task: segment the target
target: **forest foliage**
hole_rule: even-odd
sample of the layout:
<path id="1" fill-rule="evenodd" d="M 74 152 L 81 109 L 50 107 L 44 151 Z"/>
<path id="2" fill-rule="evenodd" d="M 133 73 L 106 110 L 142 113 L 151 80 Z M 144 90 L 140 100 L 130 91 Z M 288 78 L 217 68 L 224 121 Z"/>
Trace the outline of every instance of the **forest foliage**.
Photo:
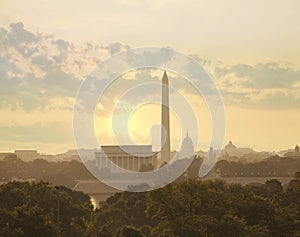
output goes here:
<path id="1" fill-rule="evenodd" d="M 26 182 L 9 182 L 0 186 L 0 236 L 28 236 L 32 237 L 39 236 L 58 236 L 123 237 L 141 237 L 145 236 L 166 237 L 190 237 L 199 236 L 222 237 L 226 236 L 249 237 L 265 237 L 269 236 L 278 237 L 287 237 L 300 236 L 300 174 L 298 173 L 284 188 L 279 181 L 275 179 L 267 181 L 264 185 L 257 186 L 234 184 L 229 184 L 219 180 L 202 180 L 190 179 L 183 182 L 175 182 L 159 189 L 148 192 L 135 193 L 127 192 L 117 193 L 101 203 L 99 209 L 93 210 L 88 196 L 80 192 L 76 192 L 64 186 L 57 187 L 45 182 L 32 183 Z M 59 200 L 59 222 L 58 219 L 58 198 Z"/>

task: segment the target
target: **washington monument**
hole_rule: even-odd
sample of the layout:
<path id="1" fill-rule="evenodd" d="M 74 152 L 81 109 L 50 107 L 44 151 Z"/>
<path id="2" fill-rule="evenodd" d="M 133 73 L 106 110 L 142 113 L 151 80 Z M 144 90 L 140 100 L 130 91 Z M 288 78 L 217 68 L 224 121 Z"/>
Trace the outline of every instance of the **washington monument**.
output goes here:
<path id="1" fill-rule="evenodd" d="M 161 116 L 161 126 L 162 124 L 161 131 L 161 162 L 164 163 L 164 162 L 168 163 L 170 160 L 170 129 L 169 108 L 169 84 L 168 77 L 166 72 L 165 70 L 163 75 L 162 82 L 162 95 Z"/>

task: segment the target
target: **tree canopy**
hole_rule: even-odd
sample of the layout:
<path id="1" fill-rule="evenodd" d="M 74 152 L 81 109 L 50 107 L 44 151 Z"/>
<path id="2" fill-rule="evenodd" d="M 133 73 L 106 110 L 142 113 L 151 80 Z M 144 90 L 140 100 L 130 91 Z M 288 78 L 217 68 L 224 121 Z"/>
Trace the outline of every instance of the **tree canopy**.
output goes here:
<path id="1" fill-rule="evenodd" d="M 175 182 L 164 187 L 153 191 L 136 193 L 126 192 L 117 193 L 101 203 L 99 209 L 93 210 L 88 196 L 80 192 L 75 192 L 65 186 L 54 187 L 48 183 L 11 182 L 0 185 L 0 236 L 8 237 L 21 236 L 57 236 L 57 232 L 62 237 L 84 236 L 95 237 L 190 237 L 198 236 L 221 237 L 227 236 L 236 237 L 292 237 L 300 236 L 300 176 L 298 175 L 284 188 L 279 181 L 275 179 L 267 181 L 264 185 L 256 186 L 243 186 L 239 184 L 229 184 L 219 180 L 203 180 L 189 179 L 183 182 Z M 58 220 L 58 205 L 59 209 L 59 223 Z"/>

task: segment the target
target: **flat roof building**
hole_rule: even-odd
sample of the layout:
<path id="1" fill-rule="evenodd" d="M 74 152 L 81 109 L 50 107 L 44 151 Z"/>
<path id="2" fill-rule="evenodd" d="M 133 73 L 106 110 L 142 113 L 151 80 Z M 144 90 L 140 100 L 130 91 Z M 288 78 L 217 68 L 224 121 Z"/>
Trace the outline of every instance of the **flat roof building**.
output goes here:
<path id="1" fill-rule="evenodd" d="M 37 150 L 23 149 L 21 150 L 15 150 L 15 155 L 16 155 L 21 159 L 24 161 L 32 161 L 36 159 L 40 155 Z"/>
<path id="2" fill-rule="evenodd" d="M 99 168 L 109 168 L 112 172 L 116 172 L 118 170 L 114 166 L 110 166 L 109 162 L 105 159 L 106 157 L 115 164 L 120 167 L 124 169 L 137 172 L 140 171 L 143 165 L 150 166 L 150 165 L 156 168 L 157 164 L 157 152 L 152 152 L 152 145 L 126 145 L 122 146 L 101 146 L 101 151 L 96 153 L 96 166 Z"/>

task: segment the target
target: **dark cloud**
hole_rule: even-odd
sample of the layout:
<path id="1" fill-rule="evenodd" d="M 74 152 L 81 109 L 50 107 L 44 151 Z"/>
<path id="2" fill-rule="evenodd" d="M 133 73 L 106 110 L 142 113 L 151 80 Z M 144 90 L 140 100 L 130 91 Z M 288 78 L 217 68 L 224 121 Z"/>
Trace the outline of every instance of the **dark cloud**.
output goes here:
<path id="1" fill-rule="evenodd" d="M 22 22 L 20 22 L 11 24 L 10 23 L 11 31 L 8 38 L 11 44 L 27 43 L 31 43 L 39 41 L 39 37 L 38 37 L 34 34 L 24 29 L 24 26 Z"/>
<path id="2" fill-rule="evenodd" d="M 266 93 L 258 98 L 259 92 L 248 93 L 246 92 L 231 92 L 223 91 L 222 94 L 225 99 L 227 105 L 232 105 L 245 108 L 266 109 L 286 109 L 295 108 L 300 109 L 300 99 L 295 96 L 295 95 L 279 91 L 275 92 Z"/>
<path id="3" fill-rule="evenodd" d="M 25 74 L 24 78 L 20 78 L 15 76 L 10 78 L 6 76 L 0 77 L 0 81 L 2 86 L 0 88 L 0 107 L 7 107 L 14 110 L 21 107 L 27 111 L 31 111 L 35 109 L 46 109 L 50 107 L 55 107 L 55 105 L 48 104 L 52 97 L 60 97 L 65 98 L 69 97 L 74 98 L 81 81 L 79 80 L 71 74 L 67 74 L 59 69 L 52 68 L 54 69 L 49 70 L 43 78 L 36 78 L 33 74 L 29 73 Z"/>
<path id="4" fill-rule="evenodd" d="M 300 89 L 297 85 L 300 81 L 300 71 L 289 66 L 274 62 L 269 62 L 267 63 L 261 63 L 253 66 L 245 64 L 240 64 L 224 67 L 216 67 L 215 72 L 218 84 L 227 104 L 233 104 L 237 106 L 246 107 L 259 108 L 263 109 L 270 108 L 276 109 L 289 108 L 300 108 L 300 102 L 298 94 Z"/>
<path id="5" fill-rule="evenodd" d="M 60 70 L 50 70 L 52 71 L 48 71 L 44 78 L 37 83 L 37 86 L 40 86 L 40 89 L 46 89 L 48 94 L 48 95 L 52 95 L 59 96 L 59 95 L 75 97 L 76 92 L 80 85 L 81 81 L 71 74 L 68 74 Z"/>
<path id="6" fill-rule="evenodd" d="M 69 47 L 70 44 L 66 41 L 62 39 L 59 39 L 54 41 L 56 44 L 59 50 L 67 51 Z"/>
<path id="7" fill-rule="evenodd" d="M 56 40 L 55 40 L 52 42 L 56 45 L 59 52 L 59 55 L 55 55 L 54 58 L 54 59 L 56 62 L 57 63 L 61 63 L 67 59 L 71 44 L 68 42 L 64 40 L 60 39 Z"/>
<path id="8" fill-rule="evenodd" d="M 30 111 L 37 109 L 42 109 L 53 108 L 56 106 L 51 104 L 52 99 L 59 97 L 63 100 L 64 98 L 68 100 L 74 98 L 84 75 L 74 72 L 73 68 L 84 69 L 90 67 L 102 60 L 95 56 L 96 50 L 100 48 L 112 54 L 128 48 L 128 46 L 124 46 L 120 43 L 111 44 L 107 46 L 100 46 L 89 44 L 84 49 L 81 47 L 76 47 L 71 43 L 62 39 L 57 39 L 52 35 L 48 35 L 30 32 L 25 29 L 23 23 L 19 22 L 10 25 L 10 30 L 0 28 L 0 81 L 1 85 L 0 90 L 0 108 L 9 108 L 13 110 L 20 108 Z M 73 108 L 64 108 L 69 110 Z"/>
<path id="9" fill-rule="evenodd" d="M 8 46 L 12 46 L 20 53 L 24 56 L 30 56 L 34 54 L 37 50 L 34 46 L 34 44 L 41 40 L 39 36 L 28 31 L 24 29 L 24 26 L 22 22 L 20 22 L 16 23 L 10 24 L 10 29 L 12 29 L 8 32 L 7 33 L 6 31 L 7 35 L 5 43 Z"/>
<path id="10" fill-rule="evenodd" d="M 118 42 L 114 43 L 112 43 L 107 46 L 108 47 L 103 47 L 104 49 L 108 49 L 111 55 L 113 55 L 122 51 L 125 50 L 129 49 L 129 46 L 124 45 Z"/>
<path id="11" fill-rule="evenodd" d="M 56 106 L 50 104 L 53 98 L 57 97 L 68 100 L 75 97 L 76 93 L 85 74 L 80 74 L 74 69 L 89 71 L 103 59 L 97 53 L 106 51 L 105 57 L 121 52 L 130 47 L 119 43 L 113 43 L 106 46 L 89 43 L 76 47 L 71 43 L 62 39 L 57 39 L 52 35 L 33 33 L 25 29 L 22 22 L 10 24 L 10 29 L 0 28 L 0 107 L 15 109 L 22 108 L 28 111 L 36 109 L 54 108 Z M 300 71 L 289 66 L 274 62 L 262 63 L 254 65 L 243 64 L 227 65 L 194 55 L 192 55 L 197 61 L 213 75 L 226 103 L 241 106 L 249 106 L 257 108 L 281 107 L 299 108 L 299 97 L 296 96 L 299 91 Z M 126 90 L 131 88 L 141 83 L 157 82 L 162 78 L 152 76 L 149 70 L 139 70 L 131 80 L 121 76 L 112 86 L 111 94 L 103 98 L 104 108 L 114 106 L 114 99 L 122 94 Z M 160 58 L 154 53 L 147 55 L 148 64 L 163 65 L 173 59 L 172 51 L 164 48 Z M 139 92 L 134 93 L 126 98 L 129 104 L 135 103 L 136 100 L 144 97 L 159 96 L 159 94 L 141 87 Z M 194 89 L 188 86 L 179 75 L 171 78 L 171 83 L 175 88 L 183 90 L 187 93 L 199 93 Z M 137 55 L 129 52 L 124 60 L 135 62 Z M 93 87 L 98 88 L 107 80 L 105 78 L 101 80 L 95 80 Z M 194 74 L 199 71 L 193 71 L 194 65 L 187 65 Z M 72 107 L 63 107 L 68 110 Z"/>
<path id="12" fill-rule="evenodd" d="M 286 66 L 282 66 L 278 63 L 274 62 L 269 62 L 262 64 L 258 64 L 254 66 L 243 64 L 238 64 L 228 67 L 217 67 L 215 71 L 218 78 L 219 77 L 223 77 L 227 75 L 232 75 L 236 77 L 241 79 L 245 78 L 249 80 L 240 80 L 240 84 L 238 81 L 237 83 L 246 87 L 251 88 L 261 89 L 272 88 L 292 88 L 294 84 L 300 81 L 300 71 Z"/>
<path id="13" fill-rule="evenodd" d="M 32 57 L 31 63 L 32 62 L 34 64 L 39 65 L 41 68 L 46 69 L 51 68 L 52 64 L 53 66 L 53 61 L 51 60 L 47 57 L 42 55 L 40 55 Z"/>
<path id="14" fill-rule="evenodd" d="M 1 47 L 3 47 L 5 42 L 7 42 L 8 31 L 6 29 L 2 28 L 0 28 L 0 41 Z"/>

